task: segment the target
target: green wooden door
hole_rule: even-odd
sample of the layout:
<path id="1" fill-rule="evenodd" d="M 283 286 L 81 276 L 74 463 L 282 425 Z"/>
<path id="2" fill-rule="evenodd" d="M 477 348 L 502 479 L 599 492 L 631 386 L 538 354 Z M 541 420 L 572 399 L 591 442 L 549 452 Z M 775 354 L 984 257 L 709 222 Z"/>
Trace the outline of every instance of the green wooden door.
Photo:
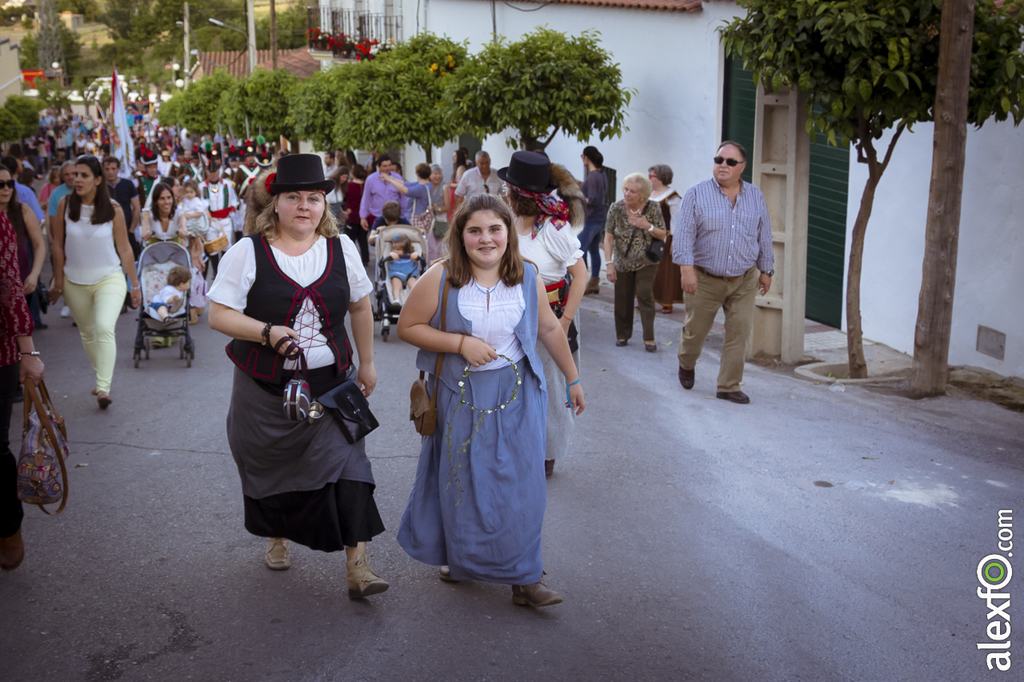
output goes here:
<path id="1" fill-rule="evenodd" d="M 829 146 L 821 134 L 810 148 L 810 168 L 806 308 L 807 318 L 838 328 L 842 322 L 843 291 L 849 152 L 849 148 Z M 743 69 L 741 61 L 731 58 L 726 60 L 725 71 L 723 120 L 723 138 L 741 143 L 752 155 L 756 110 L 756 86 L 751 72 Z M 744 180 L 751 181 L 752 157 L 743 176 Z"/>

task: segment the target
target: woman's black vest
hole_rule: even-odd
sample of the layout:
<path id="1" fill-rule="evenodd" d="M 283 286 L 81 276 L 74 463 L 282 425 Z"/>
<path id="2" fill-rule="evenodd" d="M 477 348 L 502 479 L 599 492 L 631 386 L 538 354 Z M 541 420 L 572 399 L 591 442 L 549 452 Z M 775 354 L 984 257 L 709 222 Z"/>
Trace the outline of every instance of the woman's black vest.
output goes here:
<path id="1" fill-rule="evenodd" d="M 254 282 L 248 293 L 244 314 L 261 322 L 294 328 L 295 321 L 303 306 L 304 298 L 310 298 L 319 317 L 322 333 L 335 356 L 335 364 L 340 373 L 351 365 L 352 352 L 345 326 L 345 320 L 350 302 L 350 290 L 343 251 L 339 238 L 327 239 L 327 265 L 321 277 L 307 287 L 300 286 L 284 274 L 273 257 L 270 245 L 263 235 L 251 235 L 244 238 L 252 240 L 257 267 Z M 226 347 L 227 354 L 238 367 L 257 380 L 270 383 L 284 383 L 287 379 L 283 370 L 284 357 L 272 349 L 256 342 L 234 339 Z"/>

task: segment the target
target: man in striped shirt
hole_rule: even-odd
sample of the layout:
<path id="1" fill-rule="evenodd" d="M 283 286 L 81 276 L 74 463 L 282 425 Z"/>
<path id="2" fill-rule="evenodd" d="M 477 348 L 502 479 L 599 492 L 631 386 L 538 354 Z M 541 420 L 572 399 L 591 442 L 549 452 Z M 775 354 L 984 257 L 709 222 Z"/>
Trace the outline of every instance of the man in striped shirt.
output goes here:
<path id="1" fill-rule="evenodd" d="M 686 307 L 686 317 L 678 352 L 679 380 L 684 389 L 692 389 L 695 379 L 695 366 L 719 308 L 725 310 L 725 337 L 716 394 L 717 398 L 740 404 L 749 404 L 749 398 L 741 389 L 746 342 L 752 327 L 756 292 L 765 295 L 770 288 L 774 262 L 770 220 L 764 196 L 758 188 L 742 180 L 741 175 L 746 166 L 746 150 L 737 142 L 725 141 L 719 146 L 714 160 L 713 177 L 690 188 L 684 196 L 673 227 L 673 262 L 679 266 Z"/>

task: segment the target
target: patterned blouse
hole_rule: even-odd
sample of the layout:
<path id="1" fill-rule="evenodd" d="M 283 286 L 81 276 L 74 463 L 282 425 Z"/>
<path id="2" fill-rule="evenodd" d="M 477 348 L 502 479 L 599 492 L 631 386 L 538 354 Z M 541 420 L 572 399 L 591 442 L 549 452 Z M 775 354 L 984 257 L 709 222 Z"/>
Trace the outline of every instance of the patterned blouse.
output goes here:
<path id="1" fill-rule="evenodd" d="M 620 200 L 610 206 L 607 213 L 605 232 L 613 235 L 613 264 L 616 270 L 624 272 L 636 271 L 654 264 L 645 254 L 653 238 L 651 232 L 630 226 L 624 201 Z M 642 211 L 642 215 L 656 228 L 664 229 L 666 225 L 658 202 L 648 200 Z"/>
<path id="2" fill-rule="evenodd" d="M 5 213 L 0 213 L 0 367 L 20 362 L 16 337 L 21 336 L 31 336 L 33 331 L 33 321 L 27 305 L 19 273 L 15 230 Z"/>

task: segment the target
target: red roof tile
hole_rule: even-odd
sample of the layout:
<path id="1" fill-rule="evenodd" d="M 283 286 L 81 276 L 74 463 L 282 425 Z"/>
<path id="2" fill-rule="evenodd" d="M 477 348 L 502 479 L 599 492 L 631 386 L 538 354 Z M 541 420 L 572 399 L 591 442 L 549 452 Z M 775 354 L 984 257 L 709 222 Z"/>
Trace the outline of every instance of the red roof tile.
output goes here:
<path id="1" fill-rule="evenodd" d="M 610 7 L 630 9 L 640 9 L 679 12 L 696 12 L 702 10 L 702 0 L 552 0 L 551 4 L 567 4 Z"/>
<path id="2" fill-rule="evenodd" d="M 217 68 L 223 69 L 234 78 L 245 78 L 248 74 L 248 51 L 240 51 L 204 52 L 201 56 L 201 61 L 204 74 L 210 74 Z M 320 63 L 311 57 L 307 47 L 291 50 L 278 50 L 278 68 L 286 69 L 302 80 L 308 77 L 320 68 Z M 269 70 L 271 69 L 271 50 L 257 50 L 257 65 Z"/>

